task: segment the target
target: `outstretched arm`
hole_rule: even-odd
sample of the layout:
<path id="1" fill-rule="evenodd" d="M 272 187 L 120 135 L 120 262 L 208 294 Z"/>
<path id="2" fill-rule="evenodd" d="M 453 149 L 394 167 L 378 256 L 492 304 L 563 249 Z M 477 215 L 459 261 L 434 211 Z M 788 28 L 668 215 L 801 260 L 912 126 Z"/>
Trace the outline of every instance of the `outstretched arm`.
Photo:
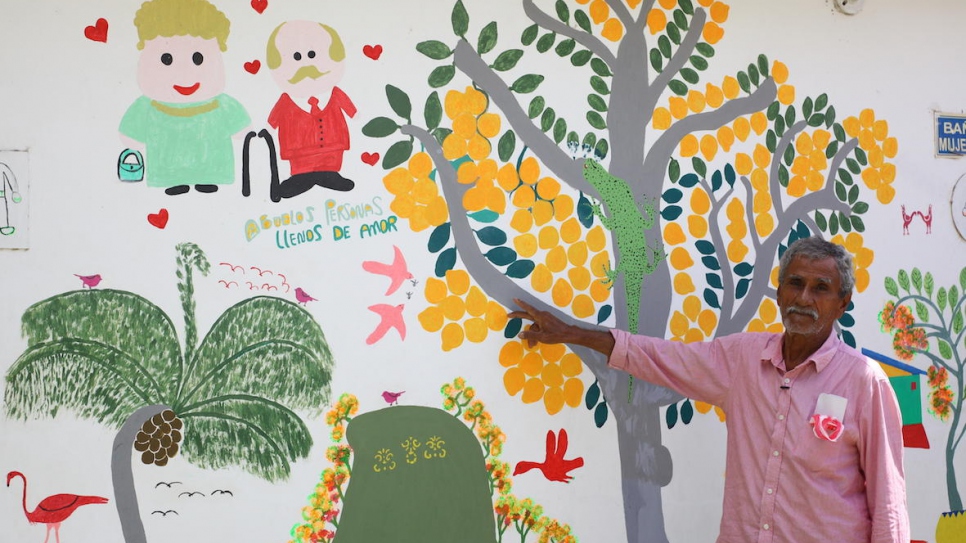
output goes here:
<path id="1" fill-rule="evenodd" d="M 588 329 L 565 323 L 549 312 L 539 310 L 519 299 L 514 299 L 515 303 L 523 309 L 509 313 L 508 317 L 526 319 L 532 322 L 530 326 L 519 334 L 520 338 L 526 340 L 531 347 L 538 343 L 546 343 L 550 344 L 565 343 L 583 346 L 597 351 L 609 357 L 616 343 L 610 331 Z"/>

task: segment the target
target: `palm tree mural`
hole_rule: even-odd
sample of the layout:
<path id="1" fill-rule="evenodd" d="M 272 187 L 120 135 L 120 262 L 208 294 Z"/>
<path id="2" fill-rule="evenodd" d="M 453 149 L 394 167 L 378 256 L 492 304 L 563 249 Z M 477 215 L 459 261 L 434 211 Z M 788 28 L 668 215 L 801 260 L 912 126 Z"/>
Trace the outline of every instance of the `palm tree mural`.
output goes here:
<path id="1" fill-rule="evenodd" d="M 127 291 L 87 289 L 63 293 L 34 304 L 22 316 L 22 333 L 29 345 L 8 371 L 4 402 L 8 416 L 18 419 L 53 417 L 64 410 L 118 429 L 113 448 L 112 471 L 115 499 L 126 543 L 146 543 L 133 480 L 133 447 L 143 462 L 164 466 L 169 457 L 181 452 L 187 461 L 203 468 L 215 469 L 233 465 L 269 481 L 287 478 L 293 461 L 307 456 L 313 443 L 308 429 L 295 410 L 317 410 L 328 402 L 333 360 L 322 330 L 309 313 L 295 303 L 278 298 L 260 296 L 244 300 L 223 312 L 199 343 L 196 323 L 193 275 L 196 270 L 205 276 L 211 267 L 201 248 L 190 242 L 176 246 L 178 287 L 184 316 L 184 344 L 180 344 L 172 319 L 159 307 L 143 297 Z"/>

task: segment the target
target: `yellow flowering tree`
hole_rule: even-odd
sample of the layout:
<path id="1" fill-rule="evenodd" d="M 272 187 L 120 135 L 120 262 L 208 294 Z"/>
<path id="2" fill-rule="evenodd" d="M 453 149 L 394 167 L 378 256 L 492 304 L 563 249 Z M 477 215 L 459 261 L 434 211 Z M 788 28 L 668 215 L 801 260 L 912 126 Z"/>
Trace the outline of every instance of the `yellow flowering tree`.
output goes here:
<path id="1" fill-rule="evenodd" d="M 818 234 L 843 245 L 856 256 L 858 292 L 866 290 L 874 253 L 864 246 L 864 216 L 873 201 L 887 205 L 894 197 L 896 142 L 886 122 L 869 109 L 841 117 L 825 93 L 802 96 L 793 85 L 788 66 L 755 51 L 748 63 L 715 80 L 704 76 L 723 38 L 731 7 L 721 0 L 557 0 L 551 4 L 520 0 L 523 16 L 531 22 L 519 38 L 502 35 L 496 19 L 473 24 L 462 0 L 456 0 L 450 17 L 455 38 L 420 41 L 416 51 L 440 63 L 426 77 L 429 89 L 418 120 L 410 93 L 390 84 L 385 90 L 393 116 L 373 117 L 362 130 L 367 136 L 394 138 L 383 155 L 384 183 L 393 198 L 389 208 L 417 232 L 427 232 L 427 251 L 435 257 L 435 274 L 424 283 L 428 307 L 419 315 L 423 329 L 440 334 L 443 351 L 479 342 L 501 331 L 507 340 L 498 357 L 507 393 L 552 414 L 584 404 L 600 427 L 612 416 L 617 419 L 628 541 L 666 541 L 661 523 L 643 521 L 660 516 L 660 492 L 673 473 L 670 453 L 662 444 L 660 416 L 669 428 L 714 408 L 648 383 L 628 382 L 627 376 L 608 369 L 602 356 L 580 347 L 528 347 L 515 338 L 523 323 L 504 314 L 519 297 L 570 322 L 588 326 L 607 325 L 680 341 L 701 341 L 744 330 L 781 331 L 776 302 L 777 260 L 791 241 Z M 854 344 L 849 311 L 837 323 L 844 341 Z M 586 106 L 563 110 L 559 104 L 571 104 L 575 92 L 586 93 Z"/>

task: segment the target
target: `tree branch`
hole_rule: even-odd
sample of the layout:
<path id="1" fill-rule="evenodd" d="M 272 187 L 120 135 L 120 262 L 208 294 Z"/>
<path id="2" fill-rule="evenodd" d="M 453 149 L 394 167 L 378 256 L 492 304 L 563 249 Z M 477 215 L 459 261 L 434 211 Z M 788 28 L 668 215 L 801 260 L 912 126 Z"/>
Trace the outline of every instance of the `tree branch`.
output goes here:
<path id="1" fill-rule="evenodd" d="M 614 12 L 616 16 L 623 26 L 628 30 L 636 26 L 637 22 L 633 16 L 630 13 L 627 8 L 621 0 L 605 0 L 608 5 Z"/>
<path id="2" fill-rule="evenodd" d="M 674 76 L 678 74 L 690 58 L 701 36 L 706 19 L 706 15 L 703 9 L 696 9 L 689 24 L 689 29 L 675 52 L 653 82 L 653 89 L 652 94 L 656 99 L 663 94 L 664 90 Z"/>
<path id="3" fill-rule="evenodd" d="M 492 101 L 500 108 L 508 122 L 524 142 L 537 156 L 543 164 L 563 182 L 580 191 L 598 196 L 597 191 L 584 180 L 582 173 L 583 160 L 574 160 L 532 122 L 504 81 L 488 66 L 468 42 L 460 40 L 455 50 L 455 65 L 465 74 L 486 91 Z M 459 207 L 449 209 L 462 209 L 461 201 Z"/>
<path id="4" fill-rule="evenodd" d="M 590 34 L 567 25 L 555 19 L 536 6 L 533 0 L 523 0 L 524 13 L 535 23 L 545 29 L 571 38 L 585 47 L 602 60 L 613 70 L 616 58 L 607 46 L 597 38 Z"/>

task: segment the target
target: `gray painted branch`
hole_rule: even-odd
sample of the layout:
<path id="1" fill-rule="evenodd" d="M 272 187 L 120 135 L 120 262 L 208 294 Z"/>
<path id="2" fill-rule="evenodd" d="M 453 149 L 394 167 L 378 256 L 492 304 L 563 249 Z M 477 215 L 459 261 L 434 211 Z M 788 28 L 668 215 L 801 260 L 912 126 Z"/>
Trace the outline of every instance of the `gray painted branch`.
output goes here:
<path id="1" fill-rule="evenodd" d="M 156 414 L 160 413 L 169 407 L 165 405 L 150 405 L 137 410 L 127 419 L 118 432 L 115 437 L 112 449 L 111 469 L 115 503 L 121 525 L 125 543 L 146 543 L 146 535 L 141 517 L 133 475 L 133 445 L 137 434 L 143 424 Z"/>
<path id="2" fill-rule="evenodd" d="M 524 13 L 535 23 L 545 29 L 571 38 L 585 47 L 611 67 L 614 65 L 615 58 L 613 54 L 605 44 L 591 34 L 564 24 L 548 15 L 544 11 L 537 7 L 533 0 L 523 0 Z"/>

